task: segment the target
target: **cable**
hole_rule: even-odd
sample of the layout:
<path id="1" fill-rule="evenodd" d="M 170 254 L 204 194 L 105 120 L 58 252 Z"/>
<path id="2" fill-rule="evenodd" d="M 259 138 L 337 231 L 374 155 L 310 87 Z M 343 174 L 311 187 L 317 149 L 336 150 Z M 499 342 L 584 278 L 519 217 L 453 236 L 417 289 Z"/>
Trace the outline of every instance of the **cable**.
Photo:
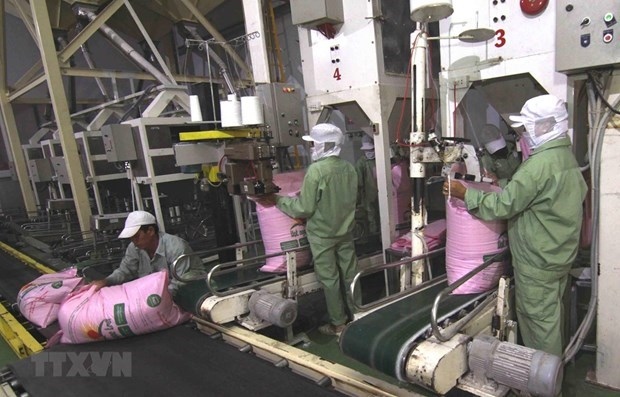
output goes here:
<path id="1" fill-rule="evenodd" d="M 620 114 L 620 111 L 615 109 L 604 97 L 600 91 L 593 76 L 591 72 L 587 72 L 588 80 L 591 83 L 594 90 L 599 99 L 601 100 L 610 111 L 616 114 Z"/>
<path id="2" fill-rule="evenodd" d="M 616 99 L 613 106 L 607 102 L 597 86 L 597 82 L 592 74 L 588 72 L 588 107 L 593 110 L 588 112 L 591 128 L 588 143 L 589 157 L 591 169 L 592 197 L 592 232 L 590 252 L 591 282 L 591 296 L 586 315 L 564 351 L 563 362 L 567 363 L 575 356 L 582 346 L 594 320 L 598 296 L 598 266 L 599 236 L 600 188 L 600 173 L 601 169 L 600 156 L 602 151 L 604 135 L 607 124 L 613 113 L 618 114 L 617 108 L 620 104 L 620 98 Z M 604 113 L 601 108 L 601 102 L 607 107 Z"/>
<path id="3" fill-rule="evenodd" d="M 156 88 L 156 85 L 152 85 L 148 87 L 142 92 L 142 93 L 136 100 L 122 116 L 119 121 L 119 123 L 121 123 L 126 120 L 129 115 L 144 99 L 146 97 Z"/>

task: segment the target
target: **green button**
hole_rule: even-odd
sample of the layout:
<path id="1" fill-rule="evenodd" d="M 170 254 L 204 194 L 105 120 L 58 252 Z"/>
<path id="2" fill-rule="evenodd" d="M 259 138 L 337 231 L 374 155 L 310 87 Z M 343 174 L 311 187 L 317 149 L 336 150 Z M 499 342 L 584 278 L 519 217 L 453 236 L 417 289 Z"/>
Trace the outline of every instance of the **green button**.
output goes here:
<path id="1" fill-rule="evenodd" d="M 614 17 L 613 13 L 610 12 L 605 14 L 604 19 L 605 22 L 609 22 L 613 20 L 614 18 Z"/>

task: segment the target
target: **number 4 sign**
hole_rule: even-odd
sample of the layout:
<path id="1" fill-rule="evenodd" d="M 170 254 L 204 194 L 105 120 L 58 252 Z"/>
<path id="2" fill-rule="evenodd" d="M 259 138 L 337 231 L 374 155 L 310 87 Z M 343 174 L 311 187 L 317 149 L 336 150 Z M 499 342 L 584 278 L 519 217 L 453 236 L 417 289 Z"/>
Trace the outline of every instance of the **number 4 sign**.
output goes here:
<path id="1" fill-rule="evenodd" d="M 334 71 L 333 76 L 336 80 L 341 80 L 341 75 L 339 69 L 340 68 L 336 68 Z"/>

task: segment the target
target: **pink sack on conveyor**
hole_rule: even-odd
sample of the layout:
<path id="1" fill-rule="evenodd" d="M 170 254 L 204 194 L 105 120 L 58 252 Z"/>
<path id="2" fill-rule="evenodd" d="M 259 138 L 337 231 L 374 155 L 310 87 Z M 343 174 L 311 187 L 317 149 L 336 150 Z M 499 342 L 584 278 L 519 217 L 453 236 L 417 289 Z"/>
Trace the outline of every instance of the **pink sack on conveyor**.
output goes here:
<path id="1" fill-rule="evenodd" d="M 275 206 L 266 206 L 256 203 L 256 210 L 266 255 L 272 254 L 302 246 L 308 244 L 306 234 L 305 225 L 298 222 L 281 211 Z M 297 171 L 274 175 L 274 183 L 281 188 L 279 194 L 282 195 L 294 196 L 298 195 L 302 185 L 304 176 L 304 171 Z M 278 256 L 267 258 L 265 265 L 259 269 L 264 272 L 280 273 L 286 271 L 286 255 Z M 296 252 L 296 263 L 298 269 L 305 267 L 310 263 L 311 257 L 309 248 Z"/>
<path id="2" fill-rule="evenodd" d="M 86 286 L 72 294 L 61 306 L 58 316 L 61 331 L 60 342 L 70 344 L 78 344 L 103 340 L 118 339 L 152 332 L 169 328 L 188 321 L 191 315 L 181 310 L 173 301 L 168 289 L 169 279 L 166 271 L 160 271 L 120 285 L 105 287 L 95 292 L 95 286 Z"/>
<path id="3" fill-rule="evenodd" d="M 446 219 L 439 219 L 425 226 L 423 230 L 423 234 L 426 247 L 429 251 L 435 249 L 444 245 L 446 238 Z M 404 251 L 411 250 L 412 244 L 411 240 L 412 240 L 411 232 L 408 232 L 395 240 L 390 247 L 395 250 Z"/>
<path id="4" fill-rule="evenodd" d="M 81 284 L 82 278 L 77 276 L 77 271 L 75 267 L 70 267 L 59 272 L 51 274 L 46 274 L 39 277 L 21 288 L 17 296 L 17 304 L 22 315 L 32 323 L 42 328 L 46 327 L 57 320 L 61 302 L 75 289 Z"/>
<path id="5" fill-rule="evenodd" d="M 488 256 L 498 253 L 507 247 L 506 226 L 506 221 L 483 221 L 470 214 L 467 210 L 465 204 L 462 200 L 448 197 L 446 205 L 447 235 L 446 240 L 446 269 L 449 286 L 485 261 Z M 495 262 L 455 290 L 452 294 L 465 294 L 485 292 L 496 287 L 500 277 L 504 274 L 506 267 L 506 262 Z M 461 181 L 465 186 L 486 191 L 500 191 L 500 188 L 486 183 L 466 182 Z"/>

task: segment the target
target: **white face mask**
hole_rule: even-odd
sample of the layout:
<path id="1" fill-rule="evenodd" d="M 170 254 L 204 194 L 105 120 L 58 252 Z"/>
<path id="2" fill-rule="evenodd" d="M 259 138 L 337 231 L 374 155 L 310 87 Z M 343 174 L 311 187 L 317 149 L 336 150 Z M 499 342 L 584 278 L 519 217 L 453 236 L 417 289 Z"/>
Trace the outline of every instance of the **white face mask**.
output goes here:
<path id="1" fill-rule="evenodd" d="M 371 160 L 375 159 L 375 155 L 374 151 L 365 151 L 364 153 L 365 157 L 369 160 Z"/>
<path id="2" fill-rule="evenodd" d="M 555 120 L 552 116 L 551 118 L 542 119 L 535 122 L 524 122 L 525 131 L 523 133 L 523 138 L 529 147 L 533 150 L 546 143 L 552 140 L 562 137 L 568 129 L 568 121 L 564 120 L 556 123 Z"/>
<path id="3" fill-rule="evenodd" d="M 332 142 L 326 142 L 328 143 L 320 142 L 315 142 L 311 152 L 311 158 L 313 162 L 315 162 L 323 158 L 333 156 L 339 156 L 341 149 L 341 147 Z"/>

